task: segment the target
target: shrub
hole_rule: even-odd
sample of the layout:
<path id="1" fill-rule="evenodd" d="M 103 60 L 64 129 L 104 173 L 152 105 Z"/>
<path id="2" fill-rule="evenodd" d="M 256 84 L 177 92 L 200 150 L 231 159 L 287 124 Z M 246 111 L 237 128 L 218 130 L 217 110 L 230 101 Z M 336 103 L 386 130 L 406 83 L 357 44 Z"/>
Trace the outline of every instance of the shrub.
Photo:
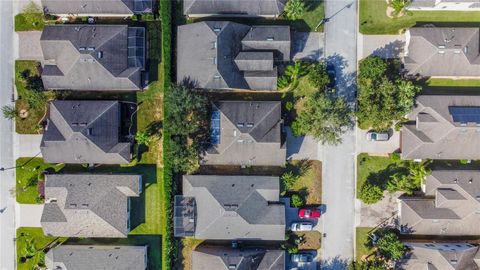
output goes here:
<path id="1" fill-rule="evenodd" d="M 394 261 L 399 259 L 403 257 L 406 249 L 403 243 L 399 239 L 395 233 L 391 231 L 386 232 L 382 233 L 376 243 L 376 244 L 381 255 L 388 260 L 392 260 Z"/>
<path id="2" fill-rule="evenodd" d="M 291 101 L 287 101 L 285 104 L 285 106 L 286 110 L 291 111 L 294 107 L 294 103 Z"/>
<path id="3" fill-rule="evenodd" d="M 1 108 L 4 118 L 11 120 L 15 119 L 18 115 L 16 110 L 15 107 L 8 105 L 6 105 Z"/>
<path id="4" fill-rule="evenodd" d="M 305 11 L 305 5 L 303 1 L 304 0 L 288 0 L 287 4 L 286 4 L 284 9 L 285 17 L 290 20 L 295 20 L 300 19 L 303 15 Z"/>
<path id="5" fill-rule="evenodd" d="M 298 253 L 298 247 L 289 247 L 288 249 L 287 247 L 287 252 L 290 254 L 294 254 Z"/>
<path id="6" fill-rule="evenodd" d="M 378 186 L 372 184 L 368 182 L 365 182 L 362 187 L 361 186 L 359 197 L 361 201 L 367 204 L 373 204 L 383 199 L 383 190 Z"/>
<path id="7" fill-rule="evenodd" d="M 304 206 L 305 203 L 303 198 L 299 195 L 297 194 L 293 194 L 291 197 L 291 203 L 292 207 L 298 208 Z"/>
<path id="8" fill-rule="evenodd" d="M 299 176 L 294 174 L 292 171 L 287 171 L 289 172 L 286 172 L 281 176 L 282 190 L 286 191 L 290 190 L 300 177 Z"/>

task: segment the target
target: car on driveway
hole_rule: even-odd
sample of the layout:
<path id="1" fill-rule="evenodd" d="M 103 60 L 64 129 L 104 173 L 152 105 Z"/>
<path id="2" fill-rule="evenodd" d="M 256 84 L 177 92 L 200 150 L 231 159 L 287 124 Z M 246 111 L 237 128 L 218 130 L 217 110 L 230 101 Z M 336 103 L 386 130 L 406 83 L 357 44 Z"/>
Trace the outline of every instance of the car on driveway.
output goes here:
<path id="1" fill-rule="evenodd" d="M 313 261 L 313 255 L 309 253 L 296 253 L 291 255 L 291 261 L 297 263 L 308 263 Z"/>
<path id="2" fill-rule="evenodd" d="M 309 222 L 294 222 L 293 224 L 292 222 L 291 228 L 290 226 L 291 231 L 312 231 L 313 229 L 313 224 Z"/>
<path id="3" fill-rule="evenodd" d="M 388 133 L 386 132 L 380 132 L 370 131 L 366 133 L 366 139 L 369 141 L 388 141 L 390 137 Z"/>
<path id="4" fill-rule="evenodd" d="M 311 219 L 320 218 L 321 214 L 321 211 L 317 209 L 315 209 L 301 208 L 300 210 L 299 208 L 298 214 L 299 218 L 305 219 L 303 218 Z"/>
<path id="5" fill-rule="evenodd" d="M 336 75 L 335 68 L 333 64 L 327 64 L 326 66 L 326 70 L 329 80 L 328 84 L 327 85 L 328 89 L 332 89 L 335 87 L 336 79 Z"/>

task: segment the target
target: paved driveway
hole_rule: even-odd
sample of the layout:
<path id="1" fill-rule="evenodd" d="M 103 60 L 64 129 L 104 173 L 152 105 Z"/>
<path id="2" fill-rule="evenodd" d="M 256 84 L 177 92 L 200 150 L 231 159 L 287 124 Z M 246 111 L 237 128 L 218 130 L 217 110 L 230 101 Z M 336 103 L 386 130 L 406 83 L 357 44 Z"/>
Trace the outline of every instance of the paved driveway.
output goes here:
<path id="1" fill-rule="evenodd" d="M 384 58 L 397 58 L 403 56 L 405 43 L 405 35 L 363 35 L 359 34 L 358 39 L 359 46 L 358 49 L 359 50 L 358 55 L 359 59 L 362 59 L 370 55 L 378 56 Z"/>
<path id="2" fill-rule="evenodd" d="M 42 137 L 42 135 L 38 134 L 39 135 L 21 134 L 16 134 L 14 149 L 15 147 L 15 159 L 19 158 L 20 157 L 42 157 L 40 150 L 40 145 Z"/>
<path id="3" fill-rule="evenodd" d="M 40 41 L 41 33 L 43 32 L 37 31 L 27 31 L 23 32 L 17 32 L 19 41 L 19 59 L 24 60 L 35 60 L 39 61 L 43 60 L 43 54 L 41 48 Z"/>
<path id="4" fill-rule="evenodd" d="M 375 227 L 384 222 L 389 221 L 390 225 L 393 220 L 393 216 L 397 213 L 398 209 L 398 202 L 397 200 L 400 195 L 404 193 L 401 192 L 391 193 L 385 192 L 385 197 L 379 202 L 375 204 L 365 204 L 360 201 L 357 202 L 360 204 L 360 218 L 358 226 L 363 227 Z"/>
<path id="5" fill-rule="evenodd" d="M 372 155 L 386 155 L 394 152 L 400 148 L 400 132 L 392 130 L 390 132 L 390 139 L 387 141 L 368 141 L 366 138 L 366 134 L 368 131 L 357 128 L 356 130 L 357 136 L 356 134 L 357 146 L 357 153 L 368 153 Z"/>
<path id="6" fill-rule="evenodd" d="M 323 33 L 315 32 L 294 32 L 293 36 L 292 55 L 294 60 L 315 61 L 319 61 L 323 57 L 324 51 L 323 44 L 324 46 L 324 37 Z"/>
<path id="7" fill-rule="evenodd" d="M 286 127 L 287 141 L 287 159 L 296 160 L 305 160 L 303 159 L 312 160 L 317 160 L 318 156 L 317 153 L 318 143 L 313 137 L 309 136 L 303 136 L 295 137 L 292 133 L 290 127 Z"/>
<path id="8" fill-rule="evenodd" d="M 17 202 L 16 207 L 16 228 L 23 227 L 41 227 L 41 222 L 40 224 L 41 217 L 43 210 L 44 204 L 18 204 Z"/>

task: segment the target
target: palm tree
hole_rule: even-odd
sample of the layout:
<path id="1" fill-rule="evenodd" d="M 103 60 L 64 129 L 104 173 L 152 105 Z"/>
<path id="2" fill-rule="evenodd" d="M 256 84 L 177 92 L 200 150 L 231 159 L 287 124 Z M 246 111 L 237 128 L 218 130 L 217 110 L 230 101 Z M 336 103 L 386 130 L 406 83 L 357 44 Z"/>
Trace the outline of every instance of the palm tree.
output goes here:
<path id="1" fill-rule="evenodd" d="M 7 105 L 6 105 L 1 108 L 4 118 L 11 120 L 17 117 L 18 115 L 16 110 L 13 106 Z"/>
<path id="2" fill-rule="evenodd" d="M 300 61 L 296 61 L 294 65 L 290 65 L 286 67 L 284 74 L 289 77 L 291 84 L 290 83 L 290 88 L 289 90 L 295 89 L 298 85 L 300 77 L 306 75 L 307 71 L 304 66 Z"/>
<path id="3" fill-rule="evenodd" d="M 301 18 L 305 11 L 305 6 L 302 0 L 288 0 L 287 5 L 286 3 L 284 11 L 285 13 L 285 17 L 290 20 L 296 20 Z"/>
<path id="4" fill-rule="evenodd" d="M 147 130 L 145 130 L 140 132 L 140 131 L 136 133 L 135 137 L 135 141 L 136 139 L 138 145 L 144 145 L 149 146 L 149 145 L 152 140 L 151 136 L 150 135 Z"/>
<path id="5" fill-rule="evenodd" d="M 394 11 L 393 14 L 396 15 L 400 14 L 403 11 L 410 5 L 410 1 L 408 0 L 392 0 L 390 4 Z"/>

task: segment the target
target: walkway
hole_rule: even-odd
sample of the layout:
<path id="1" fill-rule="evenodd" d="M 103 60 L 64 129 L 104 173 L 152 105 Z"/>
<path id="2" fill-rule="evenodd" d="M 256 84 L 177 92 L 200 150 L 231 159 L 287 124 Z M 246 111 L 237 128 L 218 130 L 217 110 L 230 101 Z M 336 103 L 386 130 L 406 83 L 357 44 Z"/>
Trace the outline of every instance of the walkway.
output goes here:
<path id="1" fill-rule="evenodd" d="M 325 146 L 319 145 L 319 158 L 323 163 L 323 188 L 322 200 L 326 207 L 326 212 L 324 216 L 323 231 L 327 235 L 322 240 L 322 269 L 346 269 L 348 262 L 354 258 L 354 236 L 355 204 L 354 200 L 355 186 L 355 148 L 356 142 L 354 130 L 350 130 L 342 136 L 342 143 L 336 146 Z M 326 61 L 334 65 L 336 73 L 336 89 L 338 94 L 345 97 L 350 104 L 354 105 L 356 88 L 357 46 L 356 38 L 357 28 L 357 2 L 350 0 L 325 0 L 325 15 L 328 20 L 325 26 L 325 49 Z"/>

